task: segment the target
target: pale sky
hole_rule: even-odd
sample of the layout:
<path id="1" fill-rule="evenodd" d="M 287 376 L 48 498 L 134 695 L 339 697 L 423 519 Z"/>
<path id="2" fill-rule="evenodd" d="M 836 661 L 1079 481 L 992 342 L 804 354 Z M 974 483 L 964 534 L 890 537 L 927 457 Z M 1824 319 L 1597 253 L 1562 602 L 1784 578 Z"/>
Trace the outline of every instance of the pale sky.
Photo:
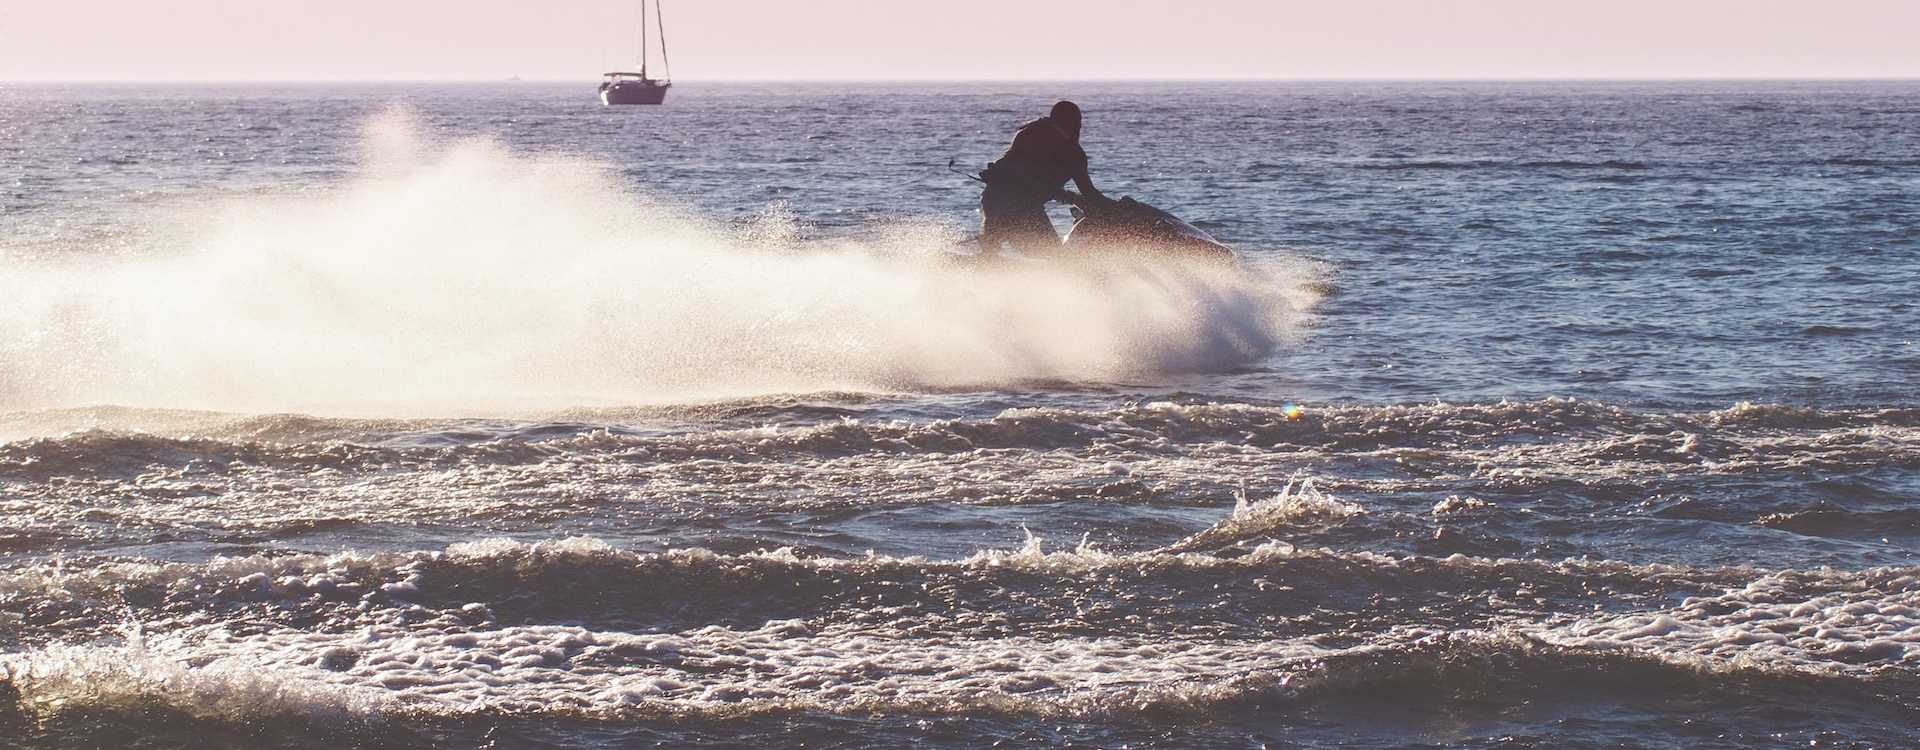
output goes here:
<path id="1" fill-rule="evenodd" d="M 1304 78 L 1920 78 L 1920 0 L 1604 0 L 1086 0 L 665 0 L 668 40 L 678 81 L 737 79 Z M 0 80 L 246 80 L 591 79 L 607 68 L 631 65 L 637 53 L 637 0 L 0 0 Z"/>

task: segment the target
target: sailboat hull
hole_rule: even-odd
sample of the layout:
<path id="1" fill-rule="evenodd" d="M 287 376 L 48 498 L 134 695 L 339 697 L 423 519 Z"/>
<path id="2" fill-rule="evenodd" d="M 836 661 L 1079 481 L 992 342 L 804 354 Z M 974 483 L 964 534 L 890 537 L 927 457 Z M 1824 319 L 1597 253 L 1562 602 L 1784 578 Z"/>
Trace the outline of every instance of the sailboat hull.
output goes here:
<path id="1" fill-rule="evenodd" d="M 601 98 L 604 105 L 658 105 L 663 103 L 670 84 L 631 82 L 616 82 L 604 85 L 601 89 Z"/>

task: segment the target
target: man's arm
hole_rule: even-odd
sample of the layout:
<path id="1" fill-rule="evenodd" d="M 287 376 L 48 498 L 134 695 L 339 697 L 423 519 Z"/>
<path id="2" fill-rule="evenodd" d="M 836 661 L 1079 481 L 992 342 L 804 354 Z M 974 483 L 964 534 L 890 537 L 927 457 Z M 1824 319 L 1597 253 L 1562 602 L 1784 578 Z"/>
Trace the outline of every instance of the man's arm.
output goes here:
<path id="1" fill-rule="evenodd" d="M 1079 189 L 1082 196 L 1086 196 L 1098 200 L 1104 200 L 1104 196 L 1098 189 L 1094 187 L 1086 170 L 1083 168 L 1074 176 L 1073 180 L 1075 184 Z"/>
<path id="2" fill-rule="evenodd" d="M 1079 189 L 1081 195 L 1094 200 L 1105 200 L 1104 196 L 1092 183 L 1089 172 L 1089 160 L 1083 151 L 1075 144 L 1072 180 Z"/>

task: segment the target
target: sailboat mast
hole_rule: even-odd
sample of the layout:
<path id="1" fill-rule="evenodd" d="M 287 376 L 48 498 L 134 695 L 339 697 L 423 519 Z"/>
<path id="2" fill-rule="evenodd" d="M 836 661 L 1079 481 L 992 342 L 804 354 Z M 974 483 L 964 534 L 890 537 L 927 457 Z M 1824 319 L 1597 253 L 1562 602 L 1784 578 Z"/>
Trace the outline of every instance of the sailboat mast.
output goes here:
<path id="1" fill-rule="evenodd" d="M 641 67 L 641 76 L 643 80 L 646 78 L 647 64 L 647 15 L 646 0 L 641 0 L 640 6 L 641 16 L 641 31 L 640 40 L 642 44 Z"/>
<path id="2" fill-rule="evenodd" d="M 662 49 L 663 63 L 665 67 L 667 80 L 671 80 L 671 70 L 664 30 L 664 16 L 660 4 L 661 0 L 654 0 L 654 6 L 661 44 Z"/>

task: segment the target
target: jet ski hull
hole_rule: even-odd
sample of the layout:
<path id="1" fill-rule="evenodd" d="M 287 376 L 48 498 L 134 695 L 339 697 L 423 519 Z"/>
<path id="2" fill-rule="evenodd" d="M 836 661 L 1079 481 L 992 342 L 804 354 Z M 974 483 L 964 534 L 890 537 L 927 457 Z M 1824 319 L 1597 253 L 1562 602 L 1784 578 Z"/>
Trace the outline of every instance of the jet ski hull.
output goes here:
<path id="1" fill-rule="evenodd" d="M 1232 264 L 1238 260 L 1235 251 L 1203 231 L 1163 210 L 1130 198 L 1121 199 L 1080 213 L 1064 242 L 1065 248 L 1092 253 L 1123 253 L 1180 258 Z"/>

